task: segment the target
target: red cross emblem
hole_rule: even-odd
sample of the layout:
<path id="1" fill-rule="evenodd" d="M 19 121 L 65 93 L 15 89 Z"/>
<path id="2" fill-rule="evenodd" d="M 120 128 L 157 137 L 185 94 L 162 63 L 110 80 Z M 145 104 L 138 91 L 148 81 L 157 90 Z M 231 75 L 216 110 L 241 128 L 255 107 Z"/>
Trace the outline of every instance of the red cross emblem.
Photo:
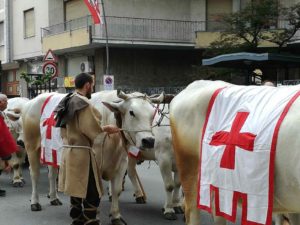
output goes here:
<path id="1" fill-rule="evenodd" d="M 47 126 L 46 131 L 46 139 L 51 139 L 52 137 L 52 127 L 54 127 L 56 123 L 55 119 L 54 118 L 54 114 L 53 112 L 49 118 L 48 118 L 43 122 L 43 126 Z"/>
<path id="2" fill-rule="evenodd" d="M 240 131 L 244 124 L 249 114 L 249 112 L 238 112 L 234 120 L 230 131 L 229 132 L 223 131 L 219 131 L 214 134 L 210 143 L 210 145 L 217 146 L 222 145 L 226 145 L 223 155 L 221 159 L 220 167 L 223 168 L 235 170 L 235 154 L 236 146 L 248 151 L 253 151 L 254 141 L 256 137 L 257 136 L 253 134 L 248 132 L 240 133 Z"/>

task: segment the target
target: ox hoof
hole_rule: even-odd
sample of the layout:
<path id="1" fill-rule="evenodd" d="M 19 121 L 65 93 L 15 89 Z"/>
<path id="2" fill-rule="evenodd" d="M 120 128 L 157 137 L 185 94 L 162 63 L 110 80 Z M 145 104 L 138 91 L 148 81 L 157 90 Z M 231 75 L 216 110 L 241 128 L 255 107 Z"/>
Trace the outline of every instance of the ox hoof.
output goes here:
<path id="1" fill-rule="evenodd" d="M 127 224 L 124 219 L 120 218 L 115 218 L 117 219 L 112 219 L 111 221 L 111 225 L 127 225 Z"/>
<path id="2" fill-rule="evenodd" d="M 165 214 L 164 212 L 164 218 L 167 220 L 177 220 L 177 217 L 175 213 L 170 212 L 166 212 Z"/>
<path id="3" fill-rule="evenodd" d="M 173 208 L 175 212 L 175 214 L 183 214 L 184 212 L 182 208 L 183 207 L 178 206 Z"/>
<path id="4" fill-rule="evenodd" d="M 21 181 L 16 181 L 18 182 L 13 182 L 12 186 L 15 187 L 24 187 L 24 183 Z"/>
<path id="5" fill-rule="evenodd" d="M 146 202 L 145 198 L 142 196 L 140 197 L 138 197 L 135 199 L 137 204 L 145 204 Z"/>
<path id="6" fill-rule="evenodd" d="M 38 203 L 34 203 L 36 204 L 31 204 L 31 211 L 41 211 L 42 209 L 41 205 Z"/>
<path id="7" fill-rule="evenodd" d="M 55 199 L 51 201 L 50 204 L 54 206 L 58 206 L 63 204 L 62 203 L 59 199 Z"/>

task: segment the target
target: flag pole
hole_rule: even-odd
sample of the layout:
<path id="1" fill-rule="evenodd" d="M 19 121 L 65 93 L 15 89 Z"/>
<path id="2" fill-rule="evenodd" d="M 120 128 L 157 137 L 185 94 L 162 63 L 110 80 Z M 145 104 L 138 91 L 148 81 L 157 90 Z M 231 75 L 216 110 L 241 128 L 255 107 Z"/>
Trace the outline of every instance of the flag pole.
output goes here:
<path id="1" fill-rule="evenodd" d="M 102 7 L 103 13 L 103 17 L 105 29 L 106 46 L 106 75 L 109 75 L 109 52 L 108 39 L 108 35 L 107 24 L 106 17 L 105 13 L 104 0 L 101 0 Z"/>

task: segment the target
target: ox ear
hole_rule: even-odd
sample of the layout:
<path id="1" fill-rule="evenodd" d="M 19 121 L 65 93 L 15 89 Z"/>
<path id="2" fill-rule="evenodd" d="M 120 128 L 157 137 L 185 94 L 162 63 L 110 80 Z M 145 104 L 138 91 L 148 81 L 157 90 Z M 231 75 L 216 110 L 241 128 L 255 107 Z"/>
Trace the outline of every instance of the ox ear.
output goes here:
<path id="1" fill-rule="evenodd" d="M 119 113 L 120 111 L 119 109 L 120 103 L 108 102 L 102 102 L 103 104 L 104 105 L 110 110 L 115 113 Z"/>
<path id="2" fill-rule="evenodd" d="M 129 98 L 129 96 L 124 92 L 119 89 L 117 91 L 117 96 L 122 99 L 125 100 Z"/>
<path id="3" fill-rule="evenodd" d="M 154 96 L 150 96 L 150 98 L 153 104 L 154 103 L 162 103 L 164 100 L 165 93 L 163 91 L 159 96 L 155 96 L 154 98 Z"/>

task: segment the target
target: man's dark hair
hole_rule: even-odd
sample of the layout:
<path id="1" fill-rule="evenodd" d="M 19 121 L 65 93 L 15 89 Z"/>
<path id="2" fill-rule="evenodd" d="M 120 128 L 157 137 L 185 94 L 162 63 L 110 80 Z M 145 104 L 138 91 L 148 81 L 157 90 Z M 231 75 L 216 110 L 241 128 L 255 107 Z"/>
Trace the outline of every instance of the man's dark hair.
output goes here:
<path id="1" fill-rule="evenodd" d="M 93 77 L 90 75 L 86 73 L 82 73 L 78 74 L 75 78 L 75 87 L 76 89 L 80 89 L 83 88 L 83 87 L 87 82 L 92 83 L 93 83 Z"/>

